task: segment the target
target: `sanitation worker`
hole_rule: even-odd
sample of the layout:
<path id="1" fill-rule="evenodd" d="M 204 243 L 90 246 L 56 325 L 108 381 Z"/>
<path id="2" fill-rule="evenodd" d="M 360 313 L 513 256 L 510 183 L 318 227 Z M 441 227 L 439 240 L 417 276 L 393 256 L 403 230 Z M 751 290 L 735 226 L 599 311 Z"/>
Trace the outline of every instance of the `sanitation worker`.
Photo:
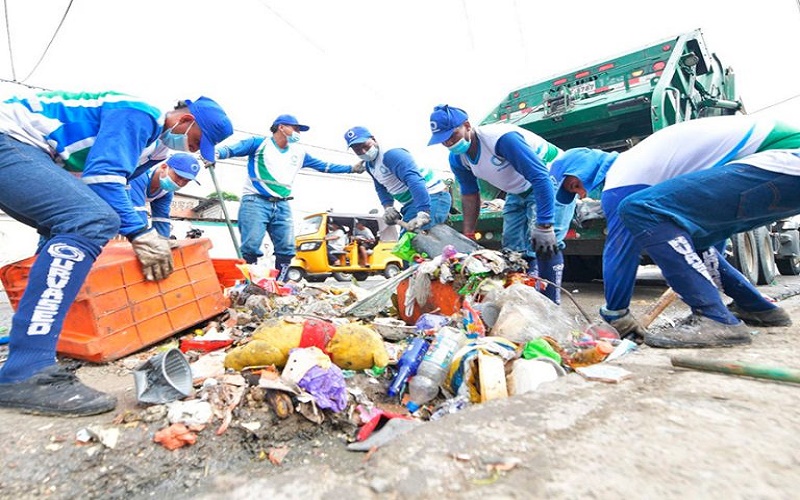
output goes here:
<path id="1" fill-rule="evenodd" d="M 268 233 L 274 247 L 275 267 L 279 272 L 278 281 L 285 281 L 286 273 L 295 254 L 295 247 L 292 211 L 289 201 L 293 199 L 292 189 L 295 178 L 301 168 L 309 168 L 325 173 L 340 174 L 364 172 L 362 161 L 352 165 L 335 164 L 323 161 L 311 156 L 299 142 L 301 132 L 308 131 L 311 127 L 299 123 L 294 115 L 282 114 L 275 119 L 270 128 L 271 137 L 253 136 L 231 145 L 217 147 L 217 158 L 222 159 L 244 156 L 248 157 L 247 173 L 238 216 L 238 223 L 241 236 L 241 249 L 243 260 L 254 265 L 263 254 L 261 247 L 264 236 Z"/>
<path id="2" fill-rule="evenodd" d="M 197 182 L 196 177 L 203 166 L 195 155 L 180 152 L 172 155 L 165 161 L 151 168 L 145 173 L 138 176 L 129 183 L 130 187 L 129 192 L 134 208 L 145 223 L 151 222 L 158 234 L 164 238 L 170 238 L 171 234 L 170 208 L 175 193 L 193 180 Z"/>
<path id="3" fill-rule="evenodd" d="M 483 180 L 507 193 L 503 213 L 502 247 L 522 253 L 528 261 L 530 272 L 560 286 L 563 274 L 564 260 L 561 250 L 575 209 L 574 202 L 566 204 L 557 203 L 554 198 L 554 189 L 548 167 L 563 151 L 539 136 L 518 126 L 501 123 L 473 127 L 465 110 L 447 105 L 438 105 L 430 116 L 431 138 L 428 145 L 442 144 L 450 150 L 449 163 L 459 185 L 462 197 L 463 233 L 473 239 L 481 203 L 479 191 L 478 178 Z M 542 292 L 555 303 L 560 303 L 560 289 L 548 285 Z"/>
<path id="4" fill-rule="evenodd" d="M 169 243 L 137 215 L 126 191 L 126 183 L 149 168 L 149 157 L 159 148 L 194 152 L 199 150 L 208 161 L 214 159 L 214 145 L 232 134 L 232 124 L 218 103 L 206 97 L 183 101 L 165 114 L 143 100 L 116 92 L 80 93 L 49 91 L 22 97 L 10 97 L 0 104 L 0 209 L 15 219 L 36 229 L 44 239 L 29 275 L 27 285 L 12 319 L 8 358 L 0 371 L 0 408 L 14 408 L 24 412 L 51 415 L 81 416 L 111 411 L 116 405 L 116 398 L 90 388 L 56 363 L 56 346 L 66 314 L 104 245 L 118 233 L 128 238 L 148 280 L 167 278 L 173 267 Z"/>
<path id="5" fill-rule="evenodd" d="M 585 148 L 570 149 L 553 164 L 552 173 L 558 185 L 557 199 L 566 202 L 602 186 L 601 204 L 608 222 L 608 233 L 603 256 L 603 271 L 606 303 L 600 310 L 601 316 L 621 333 L 642 336 L 646 344 L 656 347 L 712 347 L 751 343 L 751 334 L 746 325 L 769 326 L 789 326 L 792 320 L 785 311 L 763 297 L 718 251 L 730 236 L 800 212 L 800 129 L 778 121 L 735 115 L 686 121 L 660 130 L 621 154 Z M 677 327 L 657 334 L 645 331 L 628 310 L 642 250 L 660 267 L 668 283 L 692 309 L 692 315 Z M 723 302 L 720 290 L 735 300 L 727 308 Z"/>
<path id="6" fill-rule="evenodd" d="M 434 225 L 446 222 L 451 208 L 452 198 L 444 181 L 429 168 L 418 164 L 408 150 L 402 148 L 382 146 L 366 127 L 357 126 L 347 130 L 344 137 L 348 147 L 365 162 L 366 172 L 372 177 L 376 193 L 384 209 L 384 221 L 392 226 L 402 219 L 407 222 L 406 228 L 411 231 L 426 230 Z M 399 213 L 395 206 L 395 201 L 401 207 Z"/>

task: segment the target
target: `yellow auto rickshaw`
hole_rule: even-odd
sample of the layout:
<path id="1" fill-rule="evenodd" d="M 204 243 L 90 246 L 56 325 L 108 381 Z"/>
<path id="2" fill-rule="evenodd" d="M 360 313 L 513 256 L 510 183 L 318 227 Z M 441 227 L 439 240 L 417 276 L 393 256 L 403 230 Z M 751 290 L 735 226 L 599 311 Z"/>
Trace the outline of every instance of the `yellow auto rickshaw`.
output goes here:
<path id="1" fill-rule="evenodd" d="M 403 269 L 403 260 L 391 253 L 398 240 L 399 227 L 395 225 L 387 225 L 381 216 L 376 214 L 360 214 L 321 212 L 305 217 L 299 227 L 295 238 L 296 254 L 292 261 L 286 278 L 295 281 L 305 278 L 310 281 L 322 281 L 331 275 L 338 281 L 349 281 L 353 278 L 361 282 L 372 275 L 382 275 L 390 279 Z M 332 251 L 330 242 L 325 239 L 333 223 L 344 231 L 347 241 L 342 251 Z M 375 238 L 374 242 L 366 243 L 355 238 L 352 234 L 358 220 L 371 231 Z M 359 260 L 360 245 L 366 252 L 366 261 L 360 264 Z"/>

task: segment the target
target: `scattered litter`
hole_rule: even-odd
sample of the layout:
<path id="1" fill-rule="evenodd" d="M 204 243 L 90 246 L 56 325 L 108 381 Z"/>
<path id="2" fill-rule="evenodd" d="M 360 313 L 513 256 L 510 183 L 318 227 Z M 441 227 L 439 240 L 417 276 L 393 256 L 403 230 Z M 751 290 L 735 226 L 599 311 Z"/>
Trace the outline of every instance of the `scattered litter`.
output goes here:
<path id="1" fill-rule="evenodd" d="M 154 442 L 158 443 L 172 451 L 187 445 L 192 445 L 196 443 L 197 435 L 185 425 L 180 423 L 176 423 L 157 432 L 154 437 Z"/>
<path id="2" fill-rule="evenodd" d="M 90 426 L 80 429 L 76 434 L 76 440 L 78 443 L 85 444 L 91 442 L 97 442 L 110 449 L 114 449 L 118 443 L 120 432 L 118 428 L 114 427 L 106 428 L 98 426 Z"/>
<path id="3" fill-rule="evenodd" d="M 629 378 L 633 376 L 633 373 L 619 366 L 602 363 L 576 368 L 575 371 L 588 380 L 601 381 L 601 382 L 616 383 Z"/>

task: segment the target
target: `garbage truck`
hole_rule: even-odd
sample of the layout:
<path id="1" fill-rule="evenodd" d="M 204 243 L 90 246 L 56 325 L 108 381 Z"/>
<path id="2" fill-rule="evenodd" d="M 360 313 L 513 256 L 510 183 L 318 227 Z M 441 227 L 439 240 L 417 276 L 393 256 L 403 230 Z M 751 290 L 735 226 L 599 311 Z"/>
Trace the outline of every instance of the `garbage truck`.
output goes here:
<path id="1" fill-rule="evenodd" d="M 631 51 L 581 66 L 512 91 L 482 120 L 481 124 L 502 123 L 514 124 L 537 134 L 563 149 L 586 147 L 622 152 L 630 148 L 654 132 L 676 123 L 705 117 L 744 113 L 744 106 L 735 93 L 735 76 L 732 68 L 723 66 L 716 54 L 708 50 L 700 29 L 656 41 Z M 800 274 L 800 240 L 797 220 L 784 220 L 763 228 L 736 235 L 730 240 L 728 257 L 754 284 L 770 283 L 778 273 Z M 576 213 L 566 238 L 565 261 L 565 281 L 587 281 L 602 278 L 602 253 L 606 232 L 606 222 L 599 204 L 599 188 L 577 206 Z M 485 182 L 480 181 L 482 205 L 475 238 L 486 248 L 500 248 L 502 229 L 502 206 L 505 193 Z M 459 230 L 463 222 L 457 183 L 451 183 L 455 205 L 448 222 Z"/>

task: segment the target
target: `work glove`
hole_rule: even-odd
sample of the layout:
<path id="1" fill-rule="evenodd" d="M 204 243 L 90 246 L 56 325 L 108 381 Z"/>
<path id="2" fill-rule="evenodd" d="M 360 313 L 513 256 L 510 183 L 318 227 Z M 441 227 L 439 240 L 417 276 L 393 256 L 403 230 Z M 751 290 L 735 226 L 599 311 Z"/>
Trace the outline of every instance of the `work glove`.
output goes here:
<path id="1" fill-rule="evenodd" d="M 408 231 L 416 231 L 431 222 L 430 216 L 427 212 L 421 211 L 417 213 L 415 218 L 408 222 L 406 229 Z"/>
<path id="2" fill-rule="evenodd" d="M 386 224 L 390 225 L 394 225 L 402 219 L 402 215 L 393 207 L 387 207 L 384 212 L 383 217 Z"/>
<path id="3" fill-rule="evenodd" d="M 603 319 L 617 330 L 621 338 L 628 338 L 638 343 L 642 342 L 647 331 L 633 316 L 628 309 L 617 311 L 612 311 L 605 308 L 606 307 L 600 307 L 600 314 Z"/>
<path id="4" fill-rule="evenodd" d="M 169 242 L 163 238 L 153 229 L 148 231 L 134 238 L 131 242 L 134 251 L 142 267 L 143 273 L 145 277 L 148 281 L 155 281 L 163 279 L 169 276 L 173 270 L 173 260 Z"/>
<path id="5" fill-rule="evenodd" d="M 532 247 L 538 257 L 546 258 L 558 252 L 558 247 L 555 232 L 552 226 L 544 228 L 538 226 L 534 226 L 531 232 Z"/>
<path id="6" fill-rule="evenodd" d="M 359 161 L 359 162 L 351 166 L 351 173 L 362 173 L 366 170 L 366 166 L 364 161 Z"/>

